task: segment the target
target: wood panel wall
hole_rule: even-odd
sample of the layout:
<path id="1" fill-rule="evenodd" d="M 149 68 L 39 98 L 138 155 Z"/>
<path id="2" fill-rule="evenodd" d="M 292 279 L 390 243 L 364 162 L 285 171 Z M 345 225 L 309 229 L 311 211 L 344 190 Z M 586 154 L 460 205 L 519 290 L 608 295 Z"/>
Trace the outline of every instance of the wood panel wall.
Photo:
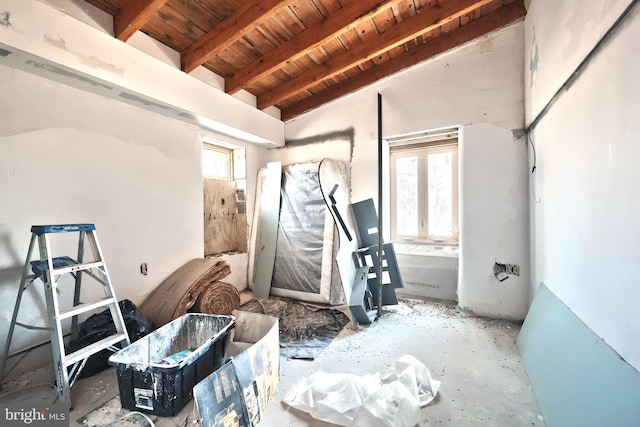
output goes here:
<path id="1" fill-rule="evenodd" d="M 234 182 L 205 178 L 203 182 L 204 206 L 204 232 L 205 256 L 222 252 L 234 251 L 247 252 L 248 229 L 246 214 L 242 208 L 242 213 L 238 213 L 238 203 Z"/>

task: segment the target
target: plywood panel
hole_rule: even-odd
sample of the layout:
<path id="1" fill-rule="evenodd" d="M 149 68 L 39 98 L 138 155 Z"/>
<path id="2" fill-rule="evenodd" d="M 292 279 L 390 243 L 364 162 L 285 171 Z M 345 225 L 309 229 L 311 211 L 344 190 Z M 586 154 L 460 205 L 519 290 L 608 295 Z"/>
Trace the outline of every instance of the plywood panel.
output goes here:
<path id="1" fill-rule="evenodd" d="M 234 182 L 212 179 L 204 179 L 204 224 L 205 246 L 205 255 L 213 254 L 235 250 L 246 252 L 247 248 L 247 229 L 246 214 L 239 214 L 238 209 Z"/>

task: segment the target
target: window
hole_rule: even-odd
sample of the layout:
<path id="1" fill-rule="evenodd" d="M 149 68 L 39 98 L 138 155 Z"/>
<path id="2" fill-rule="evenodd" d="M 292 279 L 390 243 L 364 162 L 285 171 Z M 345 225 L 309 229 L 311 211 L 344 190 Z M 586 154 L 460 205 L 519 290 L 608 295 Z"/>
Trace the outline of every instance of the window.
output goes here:
<path id="1" fill-rule="evenodd" d="M 219 179 L 228 181 L 232 180 L 233 162 L 233 150 L 207 143 L 203 143 L 202 160 L 203 173 L 205 178 Z"/>
<path id="2" fill-rule="evenodd" d="M 391 231 L 392 239 L 421 242 L 437 242 L 458 243 L 458 199 L 457 130 L 434 134 L 428 133 L 387 139 L 390 145 L 390 167 Z"/>

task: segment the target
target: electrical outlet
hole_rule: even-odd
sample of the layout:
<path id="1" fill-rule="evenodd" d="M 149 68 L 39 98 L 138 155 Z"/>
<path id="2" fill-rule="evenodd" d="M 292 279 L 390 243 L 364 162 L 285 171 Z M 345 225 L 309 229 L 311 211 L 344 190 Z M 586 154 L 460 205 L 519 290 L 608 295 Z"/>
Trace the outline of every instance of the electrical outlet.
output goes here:
<path id="1" fill-rule="evenodd" d="M 520 268 L 518 265 L 508 264 L 502 264 L 495 261 L 493 269 L 494 275 L 501 282 L 507 279 L 509 275 L 519 276 L 520 272 Z"/>
<path id="2" fill-rule="evenodd" d="M 140 270 L 141 274 L 146 276 L 148 273 L 148 267 L 147 263 L 142 263 L 140 266 Z"/>
<path id="3" fill-rule="evenodd" d="M 501 282 L 507 279 L 508 277 L 506 270 L 506 265 L 495 262 L 493 268 L 494 276 Z"/>

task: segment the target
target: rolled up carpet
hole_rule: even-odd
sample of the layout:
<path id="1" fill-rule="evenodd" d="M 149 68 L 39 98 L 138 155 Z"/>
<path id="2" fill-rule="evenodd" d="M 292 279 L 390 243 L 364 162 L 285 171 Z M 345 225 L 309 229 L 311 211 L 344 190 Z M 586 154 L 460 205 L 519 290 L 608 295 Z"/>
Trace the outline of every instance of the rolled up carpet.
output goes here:
<path id="1" fill-rule="evenodd" d="M 149 321 L 151 321 L 154 329 L 158 328 L 188 312 L 196 303 L 201 293 L 214 283 L 229 275 L 231 270 L 227 262 L 219 258 L 197 258 L 188 262 L 175 271 L 160 284 L 139 307 Z"/>
<path id="2" fill-rule="evenodd" d="M 233 311 L 238 309 L 240 305 L 240 296 L 238 291 L 235 286 L 224 282 L 216 282 L 207 287 L 199 296 L 196 306 L 198 312 L 208 314 L 230 315 Z"/>

